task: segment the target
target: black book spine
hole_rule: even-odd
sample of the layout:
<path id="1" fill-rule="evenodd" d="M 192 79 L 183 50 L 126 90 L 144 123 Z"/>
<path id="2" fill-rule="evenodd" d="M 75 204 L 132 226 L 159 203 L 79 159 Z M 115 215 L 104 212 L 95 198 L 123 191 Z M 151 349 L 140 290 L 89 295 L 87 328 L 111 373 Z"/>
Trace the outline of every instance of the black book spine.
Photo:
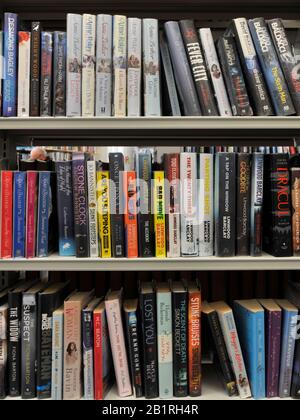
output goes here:
<path id="1" fill-rule="evenodd" d="M 39 116 L 40 108 L 40 62 L 41 40 L 41 22 L 32 22 L 31 31 L 31 70 L 30 93 L 30 116 Z"/>
<path id="2" fill-rule="evenodd" d="M 215 177 L 215 204 L 216 208 L 215 219 L 215 230 L 216 234 L 215 239 L 215 248 L 216 256 L 223 257 L 235 256 L 235 234 L 236 212 L 236 157 L 235 153 L 220 152 L 216 154 Z"/>
<path id="3" fill-rule="evenodd" d="M 172 296 L 173 301 L 172 305 L 173 315 L 173 376 L 174 396 L 179 397 L 186 397 L 188 394 L 188 362 L 187 339 L 188 322 L 187 313 L 187 293 L 173 293 Z"/>
<path id="4" fill-rule="evenodd" d="M 109 153 L 109 160 L 110 178 L 113 188 L 110 188 L 110 207 L 111 219 L 112 241 L 112 249 L 113 257 L 125 257 L 125 237 L 124 222 L 123 199 L 122 176 L 122 171 L 124 171 L 124 158 L 122 153 Z"/>
<path id="5" fill-rule="evenodd" d="M 142 363 L 141 359 L 139 338 L 138 329 L 138 322 L 136 312 L 125 312 L 127 333 L 129 353 L 129 357 L 131 369 L 131 373 L 133 386 L 135 390 L 135 396 L 138 398 L 143 396 L 142 375 Z"/>
<path id="6" fill-rule="evenodd" d="M 41 68 L 40 99 L 40 116 L 52 116 L 52 73 L 53 51 L 53 37 L 52 33 L 48 32 L 41 32 Z"/>
<path id="7" fill-rule="evenodd" d="M 74 227 L 76 250 L 76 257 L 82 258 L 89 257 L 89 249 L 88 226 L 88 209 L 87 188 L 86 167 L 86 163 L 85 159 L 83 155 L 79 154 L 73 156 L 72 164 L 73 184 L 73 195 L 74 223 Z"/>
<path id="8" fill-rule="evenodd" d="M 294 360 L 293 372 L 292 379 L 291 394 L 292 398 L 296 399 L 300 399 L 300 341 L 296 339 L 296 344 Z"/>
<path id="9" fill-rule="evenodd" d="M 247 153 L 237 153 L 237 198 L 236 231 L 236 254 L 240 256 L 250 255 L 250 217 L 251 195 L 251 155 Z"/>
<path id="10" fill-rule="evenodd" d="M 9 377 L 8 386 L 8 391 L 10 396 L 14 397 L 20 395 L 21 389 L 20 377 L 21 363 L 21 336 L 20 332 L 21 325 L 22 303 L 22 294 L 18 292 L 13 292 L 13 291 L 9 293 L 8 298 L 9 309 L 8 314 L 8 379 Z"/>
<path id="11" fill-rule="evenodd" d="M 141 294 L 140 301 L 142 336 L 143 344 L 144 382 L 145 398 L 155 398 L 159 396 L 158 385 L 158 365 L 157 342 L 156 308 L 156 301 L 154 292 L 147 294 Z"/>
<path id="12" fill-rule="evenodd" d="M 233 114 L 235 116 L 252 116 L 253 114 L 245 82 L 237 49 L 234 38 L 233 36 L 225 36 L 220 38 L 218 45 L 218 50 L 221 64 L 225 80 Z"/>
<path id="13" fill-rule="evenodd" d="M 54 41 L 53 64 L 53 116 L 66 116 L 66 32 L 57 32 L 57 30 L 54 34 Z"/>
<path id="14" fill-rule="evenodd" d="M 195 26 L 194 21 L 190 20 L 180 20 L 180 26 L 184 44 L 192 72 L 193 80 L 194 80 L 201 108 L 202 114 L 206 116 L 215 116 L 219 115 L 207 71 L 205 61 L 199 39 Z"/>
<path id="15" fill-rule="evenodd" d="M 264 156 L 262 153 L 258 153 L 254 152 L 252 156 L 251 179 L 251 205 L 250 224 L 251 222 L 250 231 L 250 256 L 261 256 L 262 252 L 262 243 L 263 221 L 263 208 L 264 186 Z"/>

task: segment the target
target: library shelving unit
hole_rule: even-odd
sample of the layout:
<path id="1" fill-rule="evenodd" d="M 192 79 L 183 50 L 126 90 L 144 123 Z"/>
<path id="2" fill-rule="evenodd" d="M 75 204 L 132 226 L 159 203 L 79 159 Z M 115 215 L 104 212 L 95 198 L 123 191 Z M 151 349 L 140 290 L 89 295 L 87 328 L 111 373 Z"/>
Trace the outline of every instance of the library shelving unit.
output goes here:
<path id="1" fill-rule="evenodd" d="M 63 118 L 0 118 L 0 156 L 16 162 L 16 146 L 34 145 L 57 146 L 63 145 L 116 146 L 157 146 L 210 145 L 218 144 L 229 145 L 297 145 L 300 137 L 300 117 L 262 117 L 240 118 L 205 117 L 117 118 Z M 208 26 L 214 29 L 216 34 L 221 33 L 233 17 L 245 17 L 262 16 L 266 18 L 279 17 L 283 18 L 293 40 L 300 26 L 300 0 L 142 0 L 45 0 L 0 0 L 0 15 L 7 11 L 18 13 L 22 20 L 41 20 L 45 29 L 63 29 L 65 25 L 66 13 L 99 13 L 122 14 L 130 16 L 159 18 L 161 21 L 174 19 L 193 18 L 198 26 Z M 267 255 L 257 258 L 248 257 L 224 258 L 211 257 L 207 258 L 151 259 L 90 259 L 63 258 L 52 254 L 49 258 L 40 259 L 0 260 L 0 287 L 5 285 L 9 272 L 18 271 L 125 271 L 192 270 L 199 271 L 222 270 L 300 270 L 300 258 L 275 258 Z M 203 399 L 226 399 L 226 394 L 213 370 L 208 365 L 204 372 Z M 116 393 L 113 389 L 109 394 L 108 399 L 119 399 Z"/>

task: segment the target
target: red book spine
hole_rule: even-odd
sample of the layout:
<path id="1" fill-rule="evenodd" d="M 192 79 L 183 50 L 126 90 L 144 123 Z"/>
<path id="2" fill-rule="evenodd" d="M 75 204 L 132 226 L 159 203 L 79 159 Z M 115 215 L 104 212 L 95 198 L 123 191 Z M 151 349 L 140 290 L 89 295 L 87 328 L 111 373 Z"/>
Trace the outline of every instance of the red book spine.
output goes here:
<path id="1" fill-rule="evenodd" d="M 36 223 L 37 201 L 37 186 L 38 172 L 32 171 L 27 171 L 27 192 L 26 215 L 26 258 L 31 258 L 35 257 L 36 230 Z"/>
<path id="2" fill-rule="evenodd" d="M 103 400 L 103 377 L 102 354 L 102 317 L 101 313 L 95 313 L 94 316 L 94 394 L 95 400 Z"/>
<path id="3" fill-rule="evenodd" d="M 13 218 L 12 214 L 13 200 L 13 171 L 2 171 L 1 174 L 1 251 L 1 258 L 12 258 L 12 232 Z"/>
<path id="4" fill-rule="evenodd" d="M 124 172 L 124 181 L 125 203 L 124 221 L 125 227 L 125 232 L 127 255 L 128 258 L 138 258 L 138 249 L 137 216 L 137 197 L 136 172 L 132 171 L 127 171 L 129 172 Z"/>
<path id="5" fill-rule="evenodd" d="M 200 291 L 195 292 L 189 292 L 188 313 L 188 346 L 189 386 L 189 395 L 193 397 L 200 396 L 201 394 L 201 295 Z"/>

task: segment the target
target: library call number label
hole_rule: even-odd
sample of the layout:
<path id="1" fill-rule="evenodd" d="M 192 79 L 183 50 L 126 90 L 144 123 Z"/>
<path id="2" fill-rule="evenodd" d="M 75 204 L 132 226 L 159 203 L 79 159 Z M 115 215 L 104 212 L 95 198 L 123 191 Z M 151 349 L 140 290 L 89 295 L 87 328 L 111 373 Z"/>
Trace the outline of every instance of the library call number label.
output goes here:
<path id="1" fill-rule="evenodd" d="M 130 418 L 143 414 L 150 415 L 180 415 L 184 414 L 189 415 L 199 415 L 199 406 L 195 404 L 173 404 L 175 403 L 167 404 L 157 404 L 146 404 L 144 408 L 139 408 L 135 406 L 114 406 L 111 404 L 102 408 L 102 415 L 121 415 L 126 416 Z"/>

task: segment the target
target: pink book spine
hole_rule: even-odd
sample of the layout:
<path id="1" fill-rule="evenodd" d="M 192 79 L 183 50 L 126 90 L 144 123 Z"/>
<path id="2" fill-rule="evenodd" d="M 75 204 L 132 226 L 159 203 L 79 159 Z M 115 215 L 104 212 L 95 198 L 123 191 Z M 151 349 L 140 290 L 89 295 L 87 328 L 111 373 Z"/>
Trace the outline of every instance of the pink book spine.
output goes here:
<path id="1" fill-rule="evenodd" d="M 35 257 L 35 252 L 36 230 L 36 214 L 37 208 L 36 210 L 37 202 L 37 182 L 38 172 L 28 171 L 27 174 L 27 193 L 26 216 L 26 258 L 31 258 Z"/>
<path id="2" fill-rule="evenodd" d="M 126 397 L 132 395 L 132 390 L 130 378 L 129 373 L 128 363 L 125 345 L 124 334 L 121 315 L 120 302 L 117 298 L 116 300 L 106 301 L 105 303 L 109 333 L 111 345 L 113 359 L 116 378 L 117 385 L 118 389 L 118 393 L 120 397 Z"/>

